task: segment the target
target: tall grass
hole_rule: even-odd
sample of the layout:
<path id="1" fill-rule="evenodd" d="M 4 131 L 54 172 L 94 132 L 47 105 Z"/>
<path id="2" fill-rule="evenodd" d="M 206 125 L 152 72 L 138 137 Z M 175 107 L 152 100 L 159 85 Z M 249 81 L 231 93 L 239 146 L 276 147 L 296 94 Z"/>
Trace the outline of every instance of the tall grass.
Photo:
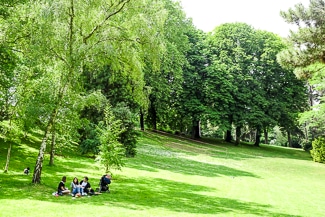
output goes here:
<path id="1" fill-rule="evenodd" d="M 70 196 L 55 197 L 50 194 L 55 191 L 62 176 L 66 174 L 68 181 L 67 186 L 71 182 L 74 176 L 81 178 L 87 175 L 92 186 L 96 188 L 103 169 L 90 158 L 83 157 L 76 153 L 68 151 L 61 156 L 57 156 L 53 167 L 48 166 L 48 155 L 44 161 L 41 185 L 31 185 L 31 176 L 22 175 L 24 167 L 30 166 L 32 170 L 35 163 L 38 151 L 39 142 L 27 141 L 13 147 L 9 170 L 8 174 L 0 173 L 0 216 L 88 216 L 312 216 L 323 216 L 325 204 L 325 165 L 312 162 L 309 153 L 303 151 L 263 145 L 259 148 L 243 144 L 237 147 L 220 141 L 198 142 L 192 140 L 149 132 L 145 132 L 138 143 L 138 155 L 134 158 L 127 158 L 126 166 L 123 170 L 114 172 L 111 187 L 111 193 L 74 199 Z M 0 159 L 1 165 L 5 165 L 6 155 L 8 144 L 0 143 Z"/>

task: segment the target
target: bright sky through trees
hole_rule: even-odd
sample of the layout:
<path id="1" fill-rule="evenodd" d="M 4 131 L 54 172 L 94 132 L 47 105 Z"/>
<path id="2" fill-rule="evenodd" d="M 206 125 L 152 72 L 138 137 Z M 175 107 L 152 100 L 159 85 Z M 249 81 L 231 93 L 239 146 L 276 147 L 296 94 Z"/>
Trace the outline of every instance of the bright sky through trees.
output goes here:
<path id="1" fill-rule="evenodd" d="M 309 0 L 199 0 L 179 0 L 188 17 L 192 18 L 195 25 L 200 29 L 206 32 L 212 31 L 217 26 L 224 23 L 235 22 L 243 22 L 253 26 L 254 28 L 268 31 L 281 35 L 279 36 L 287 37 L 290 28 L 294 30 L 297 27 L 287 24 L 280 15 L 280 10 L 286 11 L 290 8 L 299 3 L 306 5 L 309 5 Z"/>

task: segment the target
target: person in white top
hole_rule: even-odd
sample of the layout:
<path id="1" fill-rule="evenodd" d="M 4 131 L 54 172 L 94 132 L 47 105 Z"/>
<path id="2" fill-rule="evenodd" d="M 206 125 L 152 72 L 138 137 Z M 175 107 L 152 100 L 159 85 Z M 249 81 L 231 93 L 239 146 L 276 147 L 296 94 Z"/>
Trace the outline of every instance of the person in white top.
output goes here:
<path id="1" fill-rule="evenodd" d="M 81 187 L 81 191 L 84 196 L 85 193 L 88 194 L 92 192 L 94 191 L 91 189 L 91 186 L 89 182 L 88 183 L 88 178 L 86 175 L 84 178 L 80 183 Z"/>

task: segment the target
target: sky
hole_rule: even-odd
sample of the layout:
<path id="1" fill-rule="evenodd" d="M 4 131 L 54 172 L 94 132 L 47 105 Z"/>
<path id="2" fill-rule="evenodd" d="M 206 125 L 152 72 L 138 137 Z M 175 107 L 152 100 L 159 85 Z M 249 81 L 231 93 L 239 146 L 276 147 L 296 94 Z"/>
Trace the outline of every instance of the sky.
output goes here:
<path id="1" fill-rule="evenodd" d="M 192 18 L 194 24 L 197 28 L 207 32 L 212 31 L 215 27 L 224 23 L 235 22 L 243 22 L 252 26 L 256 29 L 264 30 L 275 33 L 283 37 L 289 36 L 289 29 L 295 30 L 296 26 L 286 23 L 280 15 L 280 11 L 288 11 L 289 8 L 293 8 L 295 4 L 301 3 L 307 7 L 309 4 L 309 0 L 179 0 L 184 10 L 188 17 Z"/>

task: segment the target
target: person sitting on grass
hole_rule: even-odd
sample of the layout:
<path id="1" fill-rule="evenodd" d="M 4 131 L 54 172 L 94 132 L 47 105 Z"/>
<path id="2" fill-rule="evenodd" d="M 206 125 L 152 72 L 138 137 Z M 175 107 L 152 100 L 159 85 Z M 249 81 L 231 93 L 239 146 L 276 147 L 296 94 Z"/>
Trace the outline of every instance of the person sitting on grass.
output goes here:
<path id="1" fill-rule="evenodd" d="M 72 195 L 73 197 L 77 196 L 75 197 L 80 197 L 82 192 L 81 191 L 81 185 L 79 185 L 78 178 L 76 177 L 75 176 L 72 182 L 71 183 L 71 187 Z"/>
<path id="2" fill-rule="evenodd" d="M 60 182 L 58 186 L 58 194 L 62 196 L 64 194 L 69 194 L 70 192 L 70 190 L 69 189 L 65 187 L 66 177 L 67 176 L 63 176 L 61 181 Z"/>
<path id="3" fill-rule="evenodd" d="M 80 183 L 82 189 L 83 195 L 90 194 L 90 195 L 94 194 L 94 190 L 91 187 L 90 183 L 88 182 L 88 178 L 86 175 L 83 180 Z"/>
<path id="4" fill-rule="evenodd" d="M 110 193 L 109 186 L 108 186 L 111 182 L 111 176 L 110 174 L 106 174 L 104 175 L 103 175 L 100 181 L 100 188 L 99 192 L 105 191 L 109 193 Z"/>

